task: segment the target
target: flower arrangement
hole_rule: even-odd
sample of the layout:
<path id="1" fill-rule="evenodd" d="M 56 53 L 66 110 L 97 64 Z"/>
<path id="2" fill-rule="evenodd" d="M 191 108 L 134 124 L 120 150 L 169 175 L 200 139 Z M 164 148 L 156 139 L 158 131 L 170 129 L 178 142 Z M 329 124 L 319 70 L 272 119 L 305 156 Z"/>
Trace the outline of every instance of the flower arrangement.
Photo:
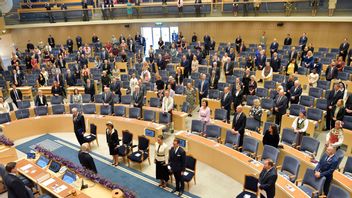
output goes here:
<path id="1" fill-rule="evenodd" d="M 14 142 L 13 142 L 9 139 L 3 135 L 0 135 L 0 144 L 2 144 L 6 146 L 13 146 L 14 144 Z"/>
<path id="2" fill-rule="evenodd" d="M 102 185 L 107 188 L 112 190 L 116 189 L 120 189 L 124 194 L 124 198 L 134 198 L 136 197 L 134 193 L 124 187 L 121 186 L 93 172 L 83 167 L 63 158 L 42 147 L 38 145 L 35 148 L 36 151 L 49 158 L 59 163 L 78 174 L 83 176 L 93 181 Z"/>

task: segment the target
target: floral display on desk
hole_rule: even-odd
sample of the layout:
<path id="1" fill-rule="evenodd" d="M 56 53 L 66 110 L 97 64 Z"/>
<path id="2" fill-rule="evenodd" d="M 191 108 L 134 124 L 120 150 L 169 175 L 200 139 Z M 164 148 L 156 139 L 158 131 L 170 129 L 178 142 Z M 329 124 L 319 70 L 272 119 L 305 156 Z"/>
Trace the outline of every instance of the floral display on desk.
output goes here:
<path id="1" fill-rule="evenodd" d="M 57 162 L 78 174 L 81 175 L 86 178 L 102 185 L 107 188 L 112 190 L 116 189 L 120 189 L 123 193 L 125 198 L 134 198 L 136 197 L 134 193 L 124 187 L 121 186 L 105 178 L 100 175 L 93 172 L 83 167 L 63 158 L 42 147 L 37 145 L 35 148 L 36 151 L 49 158 Z"/>
<path id="2" fill-rule="evenodd" d="M 14 144 L 14 142 L 13 142 L 9 139 L 3 135 L 0 135 L 0 145 L 3 144 L 1 145 L 9 146 L 13 146 Z"/>

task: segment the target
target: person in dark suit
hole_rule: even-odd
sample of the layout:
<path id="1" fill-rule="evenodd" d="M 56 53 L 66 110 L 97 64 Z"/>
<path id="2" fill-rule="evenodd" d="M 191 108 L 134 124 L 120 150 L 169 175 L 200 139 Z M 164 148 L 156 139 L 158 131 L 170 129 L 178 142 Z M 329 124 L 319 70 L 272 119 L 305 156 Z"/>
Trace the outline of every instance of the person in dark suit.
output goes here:
<path id="1" fill-rule="evenodd" d="M 141 109 L 143 105 L 143 101 L 144 97 L 143 93 L 141 92 L 139 86 L 136 86 L 132 96 L 133 100 L 133 106 L 136 107 L 140 108 Z"/>
<path id="2" fill-rule="evenodd" d="M 51 36 L 53 35 L 49 35 L 48 39 L 48 43 L 53 49 L 55 46 L 55 39 Z"/>
<path id="3" fill-rule="evenodd" d="M 256 56 L 255 63 L 255 64 L 258 70 L 262 70 L 264 68 L 266 60 L 265 51 L 266 50 L 261 50 L 258 56 L 257 58 Z"/>
<path id="4" fill-rule="evenodd" d="M 111 83 L 111 79 L 107 72 L 105 71 L 102 72 L 101 81 L 102 87 L 102 91 L 104 91 L 104 87 L 109 87 Z"/>
<path id="5" fill-rule="evenodd" d="M 332 62 L 328 67 L 326 70 L 325 77 L 326 75 L 326 79 L 327 81 L 331 81 L 332 79 L 336 79 L 338 74 L 338 69 L 337 69 L 335 61 L 332 61 Z"/>
<path id="6" fill-rule="evenodd" d="M 294 85 L 295 86 L 291 87 L 290 92 L 290 100 L 291 104 L 298 104 L 300 97 L 302 93 L 302 88 L 300 82 L 297 80 L 295 80 Z"/>
<path id="7" fill-rule="evenodd" d="M 121 92 L 121 82 L 119 78 L 117 77 L 115 78 L 114 78 L 110 86 L 110 88 L 111 92 L 119 97 L 119 101 L 118 102 L 122 101 L 121 100 L 122 93 Z"/>
<path id="8" fill-rule="evenodd" d="M 281 123 L 282 115 L 286 114 L 286 110 L 288 102 L 288 98 L 285 96 L 285 92 L 282 90 L 281 89 L 278 95 L 274 100 L 274 104 L 273 113 L 276 115 L 275 122 L 278 125 L 282 124 Z"/>
<path id="9" fill-rule="evenodd" d="M 349 94 L 345 104 L 345 115 L 352 116 L 352 94 Z"/>
<path id="10" fill-rule="evenodd" d="M 184 68 L 184 78 L 188 78 L 189 74 L 190 76 L 191 70 L 191 64 L 188 60 L 185 54 L 184 56 L 183 54 L 180 66 Z"/>
<path id="11" fill-rule="evenodd" d="M 82 166 L 87 169 L 93 171 L 91 172 L 97 173 L 96 165 L 95 164 L 94 160 L 90 154 L 89 153 L 89 144 L 87 143 L 85 143 L 81 145 L 81 148 L 78 154 L 79 161 Z"/>
<path id="12" fill-rule="evenodd" d="M 42 91 L 40 90 L 38 90 L 38 94 L 35 98 L 35 105 L 36 107 L 41 106 L 48 106 L 46 96 L 42 94 Z"/>
<path id="13" fill-rule="evenodd" d="M 210 45 L 211 39 L 208 33 L 207 32 L 203 38 L 204 44 L 204 45 L 206 53 L 207 54 L 209 54 Z"/>
<path id="14" fill-rule="evenodd" d="M 335 83 L 332 91 L 330 91 L 330 93 L 327 99 L 328 106 L 327 110 L 326 119 L 326 130 L 330 130 L 331 129 L 331 125 L 332 113 L 334 107 L 337 103 L 338 100 L 343 99 L 343 92 L 341 91 L 338 83 Z"/>
<path id="15" fill-rule="evenodd" d="M 57 81 L 55 81 L 54 80 L 53 85 L 51 89 L 51 92 L 53 96 L 63 96 L 63 91 L 61 87 L 59 85 Z"/>
<path id="16" fill-rule="evenodd" d="M 14 84 L 18 87 L 20 87 L 22 84 L 22 76 L 18 74 L 17 70 L 14 69 L 12 72 L 13 72 L 12 80 L 12 84 Z"/>
<path id="17" fill-rule="evenodd" d="M 277 52 L 279 47 L 279 43 L 278 43 L 276 38 L 274 38 L 274 39 L 270 46 L 270 53 L 272 58 L 274 52 Z"/>
<path id="18" fill-rule="evenodd" d="M 345 114 L 345 110 L 344 103 L 343 99 L 339 99 L 336 104 L 333 108 L 331 112 L 331 119 L 332 117 L 331 124 L 331 128 L 334 128 L 335 126 L 335 122 L 338 121 L 342 121 Z"/>
<path id="19" fill-rule="evenodd" d="M 233 75 L 234 64 L 235 63 L 230 60 L 232 59 L 228 57 L 226 63 L 224 65 L 224 71 L 226 76 L 230 76 Z"/>
<path id="20" fill-rule="evenodd" d="M 288 60 L 292 60 L 293 59 L 297 60 L 298 54 L 295 47 L 293 47 L 295 46 L 291 47 L 291 49 L 288 53 L 289 57 Z"/>
<path id="21" fill-rule="evenodd" d="M 156 61 L 157 67 L 158 65 L 158 70 L 160 71 L 161 70 L 165 70 L 166 66 L 166 63 L 163 59 L 161 53 L 160 55 L 159 53 L 158 58 Z"/>
<path id="22" fill-rule="evenodd" d="M 112 122 L 110 121 L 109 120 L 106 124 L 106 138 L 109 149 L 109 152 L 112 157 L 113 157 L 113 161 L 112 165 L 115 166 L 119 165 L 118 164 L 118 152 L 117 148 L 119 145 L 119 141 L 120 141 L 118 137 L 118 133 L 116 129 L 114 129 L 114 126 Z"/>
<path id="23" fill-rule="evenodd" d="M 308 36 L 307 38 L 305 31 L 301 37 L 300 37 L 299 41 L 299 45 L 303 51 L 303 49 L 304 49 L 307 43 L 308 39 Z"/>
<path id="24" fill-rule="evenodd" d="M 76 38 L 77 49 L 78 49 L 83 45 L 82 38 L 82 37 L 78 35 Z"/>
<path id="25" fill-rule="evenodd" d="M 113 105 L 113 93 L 111 92 L 109 87 L 104 87 L 104 92 L 102 93 L 103 99 L 103 104 Z"/>
<path id="26" fill-rule="evenodd" d="M 274 162 L 270 159 L 266 159 L 264 162 L 264 166 L 259 176 L 259 183 L 258 185 L 259 189 L 265 191 L 266 196 L 263 196 L 261 193 L 261 198 L 265 198 L 263 197 L 270 198 L 274 198 L 275 196 L 275 184 L 277 180 L 277 176 L 278 177 L 276 168 L 274 166 Z"/>
<path id="27" fill-rule="evenodd" d="M 228 124 L 230 121 L 231 105 L 231 96 L 230 92 L 229 87 L 225 87 L 224 90 L 224 94 L 222 98 L 221 99 L 221 107 L 226 110 L 227 110 L 226 121 Z"/>
<path id="28" fill-rule="evenodd" d="M 86 94 L 90 94 L 91 96 L 91 101 L 95 100 L 94 99 L 95 92 L 95 88 L 93 82 L 92 84 L 90 79 L 87 79 L 87 81 L 85 85 L 84 86 L 84 93 Z"/>
<path id="29" fill-rule="evenodd" d="M 291 45 L 292 43 L 292 39 L 290 35 L 291 34 L 287 34 L 287 36 L 284 40 L 284 45 Z"/>
<path id="30" fill-rule="evenodd" d="M 81 146 L 84 142 L 85 144 L 84 135 L 84 134 L 86 130 L 85 125 L 85 121 L 84 116 L 80 113 L 79 113 L 77 108 L 72 108 L 73 119 L 74 131 L 74 132 L 79 143 Z"/>
<path id="31" fill-rule="evenodd" d="M 59 58 L 56 60 L 56 66 L 60 68 L 61 69 L 66 68 L 66 63 L 65 58 L 64 60 L 61 54 L 57 57 Z"/>
<path id="32" fill-rule="evenodd" d="M 236 107 L 242 104 L 243 100 L 243 90 L 241 85 L 234 84 L 233 86 L 234 86 L 232 90 L 232 99 L 234 107 L 234 109 L 238 108 Z"/>
<path id="33" fill-rule="evenodd" d="M 73 53 L 73 39 L 72 41 L 71 37 L 68 37 L 67 41 L 66 42 L 66 43 L 68 50 L 69 53 Z"/>
<path id="34" fill-rule="evenodd" d="M 279 72 L 281 67 L 281 58 L 279 58 L 277 52 L 274 52 L 272 58 L 271 56 L 270 64 L 271 68 L 272 66 L 273 72 Z"/>
<path id="35" fill-rule="evenodd" d="M 326 195 L 328 194 L 330 185 L 333 178 L 333 173 L 338 167 L 338 158 L 335 154 L 336 151 L 335 150 L 332 146 L 328 146 L 326 150 L 326 152 L 321 158 L 314 170 L 315 170 L 315 177 L 318 178 L 325 177 L 326 179 L 324 185 L 324 194 Z"/>
<path id="36" fill-rule="evenodd" d="M 176 85 L 181 86 L 182 86 L 184 77 L 183 77 L 181 68 L 179 67 L 177 67 L 176 72 L 175 81 Z"/>
<path id="37" fill-rule="evenodd" d="M 210 89 L 217 89 L 218 85 L 218 83 L 220 76 L 220 69 L 217 67 L 213 67 L 210 78 L 210 83 L 209 81 L 210 86 L 209 84 Z"/>
<path id="38" fill-rule="evenodd" d="M 68 86 L 75 86 L 76 84 L 76 79 L 74 74 L 72 73 L 71 73 L 70 69 L 67 69 L 67 72 L 65 77 L 66 83 Z"/>
<path id="39" fill-rule="evenodd" d="M 342 42 L 339 48 L 339 56 L 342 56 L 343 57 L 343 61 L 347 60 L 346 59 L 347 53 L 350 45 L 349 44 L 347 38 L 345 38 L 343 42 L 343 44 Z"/>
<path id="40" fill-rule="evenodd" d="M 184 188 L 183 174 L 185 170 L 186 162 L 186 153 L 183 148 L 182 149 L 179 145 L 179 141 L 178 139 L 174 139 L 173 143 L 173 147 L 169 150 L 169 166 L 175 178 L 176 182 L 176 188 L 170 193 L 175 193 L 176 191 L 180 192 L 178 194 L 178 196 L 180 196 L 183 194 Z"/>
<path id="41" fill-rule="evenodd" d="M 205 74 L 201 74 L 201 81 L 198 85 L 199 97 L 199 101 L 200 101 L 202 101 L 202 100 L 205 96 L 206 98 L 208 94 L 209 84 L 208 80 L 206 80 L 206 76 Z M 200 107 L 201 106 L 201 102 L 200 103 Z"/>
<path id="42" fill-rule="evenodd" d="M 10 92 L 10 96 L 13 102 L 16 106 L 17 107 L 18 107 L 17 102 L 23 101 L 21 100 L 23 99 L 22 92 L 18 89 L 17 89 L 15 84 L 12 84 L 12 90 Z"/>
<path id="43" fill-rule="evenodd" d="M 236 107 L 236 114 L 235 112 L 232 124 L 232 133 L 234 134 L 238 134 L 239 132 L 240 136 L 239 147 L 243 145 L 243 140 L 245 131 L 246 121 L 246 115 L 242 112 L 243 110 L 242 106 L 240 105 Z"/>
<path id="44" fill-rule="evenodd" d="M 16 162 L 9 162 L 5 167 L 5 168 L 8 173 L 5 177 L 4 180 L 4 182 L 7 188 L 8 192 L 8 198 L 32 198 L 33 196 L 33 192 L 29 189 L 27 188 L 23 182 L 17 175 L 17 173 Z"/>

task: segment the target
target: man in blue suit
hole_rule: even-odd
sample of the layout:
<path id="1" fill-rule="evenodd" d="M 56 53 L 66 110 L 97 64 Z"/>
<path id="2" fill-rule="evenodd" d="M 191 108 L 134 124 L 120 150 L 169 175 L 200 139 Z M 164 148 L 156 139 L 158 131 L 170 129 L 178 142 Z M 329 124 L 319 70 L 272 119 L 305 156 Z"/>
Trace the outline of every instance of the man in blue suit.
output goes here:
<path id="1" fill-rule="evenodd" d="M 201 77 L 201 82 L 198 84 L 199 98 L 200 107 L 202 102 L 201 102 L 203 98 L 207 97 L 208 94 L 209 84 L 208 80 L 206 80 L 206 74 L 202 74 Z"/>
<path id="2" fill-rule="evenodd" d="M 180 63 L 181 67 L 185 68 L 184 69 L 184 78 L 188 78 L 189 74 L 190 76 L 191 70 L 191 65 L 189 61 L 186 56 L 187 55 L 183 55 L 182 57 L 181 64 Z"/>
<path id="3" fill-rule="evenodd" d="M 299 41 L 299 45 L 303 51 L 303 49 L 304 49 L 307 43 L 308 39 L 305 32 L 304 32 L 302 36 L 300 37 Z"/>
<path id="4" fill-rule="evenodd" d="M 85 123 L 84 116 L 80 113 L 79 113 L 77 108 L 72 108 L 73 119 L 74 131 L 74 132 L 79 143 L 81 146 L 84 142 L 85 144 L 84 135 L 85 131 L 86 131 L 85 127 Z"/>
<path id="5" fill-rule="evenodd" d="M 278 51 L 279 45 L 276 38 L 275 37 L 272 43 L 271 43 L 270 48 L 271 58 L 273 54 L 273 53 Z"/>
<path id="6" fill-rule="evenodd" d="M 315 176 L 316 178 L 325 177 L 326 179 L 324 186 L 324 194 L 327 195 L 329 191 L 330 184 L 333 178 L 333 173 L 338 166 L 338 158 L 335 154 L 336 151 L 335 150 L 332 146 L 328 146 L 326 150 L 326 152 L 321 158 L 315 169 Z"/>

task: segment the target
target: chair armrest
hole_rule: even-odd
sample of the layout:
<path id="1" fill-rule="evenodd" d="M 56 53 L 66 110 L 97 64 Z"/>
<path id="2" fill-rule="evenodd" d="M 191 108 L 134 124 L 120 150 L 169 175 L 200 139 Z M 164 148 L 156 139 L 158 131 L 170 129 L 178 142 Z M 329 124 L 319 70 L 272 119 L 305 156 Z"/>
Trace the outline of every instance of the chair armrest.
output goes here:
<path id="1" fill-rule="evenodd" d="M 258 159 L 262 157 L 262 155 L 258 155 L 254 158 L 258 161 Z"/>
<path id="2" fill-rule="evenodd" d="M 298 187 L 298 183 L 303 181 L 302 177 L 301 179 L 297 179 L 295 183 Z"/>
<path id="3" fill-rule="evenodd" d="M 313 191 L 312 193 L 312 197 L 316 197 L 314 196 L 319 195 L 319 192 L 317 191 Z"/>
<path id="4" fill-rule="evenodd" d="M 244 148 L 241 146 L 236 148 L 239 149 L 237 150 Z"/>
<path id="5" fill-rule="evenodd" d="M 276 166 L 276 169 L 281 169 L 282 167 L 283 166 L 280 165 Z"/>
<path id="6" fill-rule="evenodd" d="M 296 149 L 300 150 L 301 146 L 299 145 L 300 146 L 296 146 Z"/>

